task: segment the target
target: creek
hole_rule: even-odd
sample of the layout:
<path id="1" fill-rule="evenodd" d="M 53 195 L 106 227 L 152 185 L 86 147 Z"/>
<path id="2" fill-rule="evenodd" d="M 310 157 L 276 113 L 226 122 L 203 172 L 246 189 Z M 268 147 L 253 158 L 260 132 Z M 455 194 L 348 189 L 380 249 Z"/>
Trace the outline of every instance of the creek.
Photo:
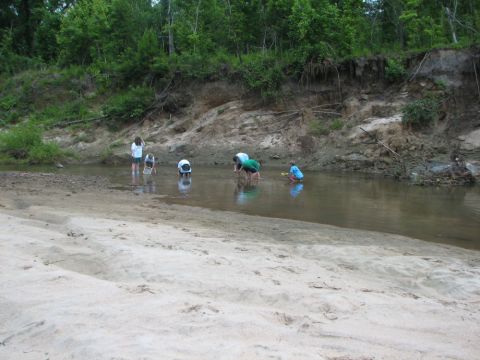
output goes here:
<path id="1" fill-rule="evenodd" d="M 480 249 L 480 187 L 421 187 L 398 182 L 391 179 L 348 173 L 330 173 L 305 171 L 305 182 L 298 184 L 290 184 L 280 173 L 281 169 L 267 169 L 261 173 L 262 177 L 257 186 L 249 186 L 239 182 L 230 167 L 211 167 L 197 166 L 193 165 L 193 174 L 191 180 L 179 180 L 175 166 L 159 166 L 157 175 L 147 176 L 132 176 L 128 166 L 71 166 L 53 171 L 82 175 L 98 175 L 108 177 L 115 188 L 138 193 L 143 196 L 162 195 L 161 200 L 171 204 L 178 204 L 245 213 L 252 215 L 292 219 L 358 229 L 370 230 L 403 235 L 434 242 L 445 243 L 472 249 Z M 48 171 L 44 168 L 34 168 L 35 171 Z"/>

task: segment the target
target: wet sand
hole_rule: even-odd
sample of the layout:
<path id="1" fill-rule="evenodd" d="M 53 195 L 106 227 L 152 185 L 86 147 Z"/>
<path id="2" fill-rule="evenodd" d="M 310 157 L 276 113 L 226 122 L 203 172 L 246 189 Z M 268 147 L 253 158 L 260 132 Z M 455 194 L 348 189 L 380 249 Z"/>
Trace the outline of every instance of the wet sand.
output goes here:
<path id="1" fill-rule="evenodd" d="M 110 189 L 105 179 L 43 174 L 2 173 L 0 179 L 0 359 L 357 359 L 480 359 L 480 252 L 387 234 L 346 229 L 303 222 L 275 219 L 164 204 L 161 198 Z"/>

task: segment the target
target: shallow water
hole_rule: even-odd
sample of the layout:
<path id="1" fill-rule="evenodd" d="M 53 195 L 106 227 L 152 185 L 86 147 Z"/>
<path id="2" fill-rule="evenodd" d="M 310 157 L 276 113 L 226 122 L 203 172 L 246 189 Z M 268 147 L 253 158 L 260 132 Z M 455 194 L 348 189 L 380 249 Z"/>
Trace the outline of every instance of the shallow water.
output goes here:
<path id="1" fill-rule="evenodd" d="M 480 249 L 480 187 L 437 188 L 412 186 L 389 179 L 350 174 L 305 172 L 305 183 L 291 185 L 280 174 L 280 170 L 262 170 L 262 178 L 257 186 L 246 186 L 239 184 L 230 167 L 194 167 L 191 181 L 178 181 L 175 167 L 160 167 L 157 175 L 132 177 L 128 167 L 76 166 L 58 170 L 46 169 L 37 169 L 43 171 L 58 171 L 64 173 L 107 176 L 119 188 L 145 194 L 163 194 L 166 202 L 214 209 L 234 211 L 255 215 L 293 219 L 359 229 L 373 230 L 404 235 L 435 242 L 447 243 L 468 248 Z"/>

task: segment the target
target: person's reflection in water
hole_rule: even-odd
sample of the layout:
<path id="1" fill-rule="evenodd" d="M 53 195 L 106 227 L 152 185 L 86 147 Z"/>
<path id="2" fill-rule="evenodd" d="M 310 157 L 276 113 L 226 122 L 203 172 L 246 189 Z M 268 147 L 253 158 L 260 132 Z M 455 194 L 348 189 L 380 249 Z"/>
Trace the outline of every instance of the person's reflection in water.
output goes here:
<path id="1" fill-rule="evenodd" d="M 256 183 L 252 183 L 240 178 L 237 182 L 236 187 L 234 192 L 237 205 L 242 205 L 255 199 L 258 195 L 258 191 Z"/>
<path id="2" fill-rule="evenodd" d="M 291 198 L 295 198 L 302 192 L 304 184 L 303 183 L 295 183 L 290 185 L 290 195 L 293 197 Z"/>
<path id="3" fill-rule="evenodd" d="M 156 189 L 155 182 L 153 176 L 149 174 L 145 174 L 144 176 L 143 174 L 143 184 L 144 182 L 143 191 L 145 193 L 156 193 Z"/>
<path id="4" fill-rule="evenodd" d="M 187 194 L 191 191 L 192 179 L 190 176 L 188 177 L 183 176 L 179 178 L 178 183 L 178 189 L 181 195 L 185 196 L 185 197 L 189 195 Z"/>
<path id="5" fill-rule="evenodd" d="M 140 183 L 140 177 L 138 173 L 136 173 L 132 172 L 132 184 L 131 182 L 132 189 L 134 193 L 143 193 L 143 187 Z"/>

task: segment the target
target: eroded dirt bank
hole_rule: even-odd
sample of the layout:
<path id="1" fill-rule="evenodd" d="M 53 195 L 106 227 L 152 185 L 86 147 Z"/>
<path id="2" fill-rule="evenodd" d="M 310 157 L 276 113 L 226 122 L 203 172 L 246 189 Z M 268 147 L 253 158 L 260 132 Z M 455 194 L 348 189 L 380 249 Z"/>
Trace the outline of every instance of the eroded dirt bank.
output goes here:
<path id="1" fill-rule="evenodd" d="M 80 131 L 53 130 L 47 136 L 78 153 L 82 162 L 128 162 L 129 147 L 134 137 L 140 135 L 147 141 L 147 151 L 154 152 L 161 163 L 172 163 L 186 157 L 196 164 L 229 164 L 234 153 L 244 151 L 263 162 L 265 166 L 283 166 L 294 157 L 303 168 L 358 171 L 397 175 L 403 171 L 397 158 L 385 147 L 373 141 L 361 128 L 366 130 L 399 155 L 406 166 L 407 174 L 429 163 L 449 163 L 452 153 L 456 152 L 480 169 L 479 92 L 477 72 L 480 73 L 480 51 L 476 48 L 464 50 L 437 50 L 411 57 L 407 62 L 407 75 L 402 82 L 390 83 L 385 77 L 386 58 L 356 59 L 335 66 L 328 61 L 306 69 L 302 79 L 285 83 L 281 99 L 268 105 L 256 96 L 249 94 L 237 84 L 226 81 L 212 81 L 201 84 L 180 82 L 172 86 L 168 96 L 141 121 L 117 132 L 112 132 L 100 126 Z M 414 101 L 434 96 L 442 104 L 434 122 L 424 130 L 412 130 L 401 125 L 402 107 Z"/>
<path id="2" fill-rule="evenodd" d="M 480 352 L 480 261 L 478 252 L 391 235 L 285 220 L 263 218 L 201 209 L 164 205 L 160 199 L 110 189 L 105 179 L 43 174 L 0 174 L 0 358 L 5 359 L 156 359 L 161 358 L 204 359 L 477 359 Z"/>

